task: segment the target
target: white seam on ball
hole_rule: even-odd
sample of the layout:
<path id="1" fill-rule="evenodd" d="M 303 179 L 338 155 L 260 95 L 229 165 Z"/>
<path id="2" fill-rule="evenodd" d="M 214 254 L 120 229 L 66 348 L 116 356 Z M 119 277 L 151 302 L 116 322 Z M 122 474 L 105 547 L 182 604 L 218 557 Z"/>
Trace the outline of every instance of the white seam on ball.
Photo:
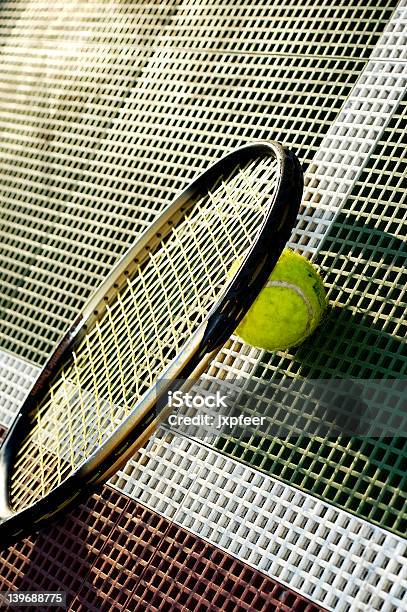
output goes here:
<path id="1" fill-rule="evenodd" d="M 268 281 L 265 286 L 268 288 L 277 286 L 292 290 L 296 292 L 298 296 L 302 298 L 306 306 L 308 313 L 307 330 L 310 328 L 311 322 L 315 313 L 311 303 L 309 299 L 303 291 L 297 286 L 291 283 L 284 281 L 280 281 L 274 280 L 276 281 Z"/>

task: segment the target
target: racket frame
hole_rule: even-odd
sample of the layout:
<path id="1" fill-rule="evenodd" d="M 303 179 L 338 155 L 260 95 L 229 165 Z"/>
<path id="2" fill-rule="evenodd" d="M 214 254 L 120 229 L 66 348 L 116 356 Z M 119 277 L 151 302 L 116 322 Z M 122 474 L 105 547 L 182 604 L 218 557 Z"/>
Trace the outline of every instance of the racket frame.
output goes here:
<path id="1" fill-rule="evenodd" d="M 179 380 L 196 380 L 234 331 L 268 279 L 288 240 L 298 212 L 303 189 L 303 177 L 300 165 L 295 154 L 278 143 L 262 141 L 245 145 L 229 153 L 196 178 L 151 225 L 119 261 L 88 302 L 57 346 L 40 373 L 14 421 L 0 450 L 0 547 L 38 528 L 52 518 L 85 497 L 114 474 L 147 440 L 157 426 L 169 413 L 168 407 L 156 415 L 155 410 L 158 400 L 170 389 L 175 390 Z M 205 319 L 191 336 L 175 359 L 165 368 L 156 384 L 142 397 L 132 411 L 107 440 L 75 471 L 44 497 L 17 512 L 12 509 L 9 498 L 13 463 L 20 443 L 29 429 L 31 413 L 35 412 L 51 381 L 97 319 L 98 320 L 119 291 L 126 286 L 127 280 L 178 222 L 198 199 L 217 186 L 222 176 L 227 176 L 237 167 L 264 156 L 275 157 L 278 165 L 278 175 L 274 192 L 256 238 Z"/>

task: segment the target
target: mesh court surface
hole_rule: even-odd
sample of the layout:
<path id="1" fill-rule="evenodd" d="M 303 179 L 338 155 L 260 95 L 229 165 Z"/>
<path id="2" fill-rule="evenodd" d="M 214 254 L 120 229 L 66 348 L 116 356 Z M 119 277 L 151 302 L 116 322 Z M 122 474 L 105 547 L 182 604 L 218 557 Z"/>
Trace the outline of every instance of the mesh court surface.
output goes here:
<path id="1" fill-rule="evenodd" d="M 275 355 L 254 349 L 232 337 L 203 378 L 238 377 L 260 385 L 321 378 L 393 380 L 406 378 L 405 323 L 406 249 L 405 146 L 406 38 L 407 4 L 390 0 L 370 1 L 228 2 L 46 2 L 30 0 L 0 4 L 0 425 L 6 431 L 44 360 L 85 301 L 112 266 L 164 207 L 201 170 L 237 145 L 259 139 L 275 139 L 294 148 L 305 170 L 304 201 L 290 246 L 312 258 L 323 277 L 331 306 L 323 325 L 302 347 Z M 291 426 L 279 422 L 280 436 L 215 437 L 196 441 L 162 428 L 103 490 L 51 527 L 7 549 L 0 561 L 1 590 L 67 590 L 70 609 L 229 610 L 405 610 L 407 586 L 406 542 L 407 444 L 405 437 L 301 435 Z M 267 399 L 259 393 L 256 411 L 264 413 Z"/>

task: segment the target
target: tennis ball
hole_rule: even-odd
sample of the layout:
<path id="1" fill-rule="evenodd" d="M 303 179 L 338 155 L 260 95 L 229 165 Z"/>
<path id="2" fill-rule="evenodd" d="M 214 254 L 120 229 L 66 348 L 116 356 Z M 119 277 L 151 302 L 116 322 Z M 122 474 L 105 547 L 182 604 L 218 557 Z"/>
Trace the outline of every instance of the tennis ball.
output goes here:
<path id="1" fill-rule="evenodd" d="M 283 350 L 298 345 L 314 331 L 319 324 L 326 309 L 327 302 L 322 280 L 312 264 L 302 256 L 289 249 L 285 249 L 277 263 L 265 286 L 240 323 L 235 332 L 245 342 L 259 348 L 263 348 L 269 351 Z M 235 271 L 239 262 L 235 262 L 230 272 Z"/>

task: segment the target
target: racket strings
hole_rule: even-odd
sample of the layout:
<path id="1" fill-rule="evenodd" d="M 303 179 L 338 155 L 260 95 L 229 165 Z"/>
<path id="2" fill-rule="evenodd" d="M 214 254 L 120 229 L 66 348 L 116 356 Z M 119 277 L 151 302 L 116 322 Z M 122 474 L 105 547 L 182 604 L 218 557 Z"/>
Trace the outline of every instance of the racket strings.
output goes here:
<path id="1" fill-rule="evenodd" d="M 82 409 L 82 433 L 85 440 L 86 440 L 86 427 L 84 421 L 84 414 Z M 82 394 L 79 391 L 79 402 L 82 408 L 85 404 Z M 110 402 L 109 401 L 110 407 L 112 404 L 112 398 Z M 119 371 L 122 371 L 122 368 L 119 368 Z M 77 373 L 77 367 L 76 369 L 76 375 Z M 85 451 L 86 453 L 86 449 L 85 447 Z"/>
<path id="2" fill-rule="evenodd" d="M 264 219 L 278 179 L 276 161 L 266 157 L 242 167 L 230 177 L 223 178 L 214 189 L 198 200 L 139 267 L 99 320 L 87 333 L 70 360 L 56 377 L 32 419 L 31 429 L 22 443 L 13 466 L 10 496 L 12 505 L 16 510 L 27 506 L 50 492 L 83 464 L 112 434 L 156 381 L 205 318 L 227 282 L 232 264 L 243 256 L 253 243 Z"/>

